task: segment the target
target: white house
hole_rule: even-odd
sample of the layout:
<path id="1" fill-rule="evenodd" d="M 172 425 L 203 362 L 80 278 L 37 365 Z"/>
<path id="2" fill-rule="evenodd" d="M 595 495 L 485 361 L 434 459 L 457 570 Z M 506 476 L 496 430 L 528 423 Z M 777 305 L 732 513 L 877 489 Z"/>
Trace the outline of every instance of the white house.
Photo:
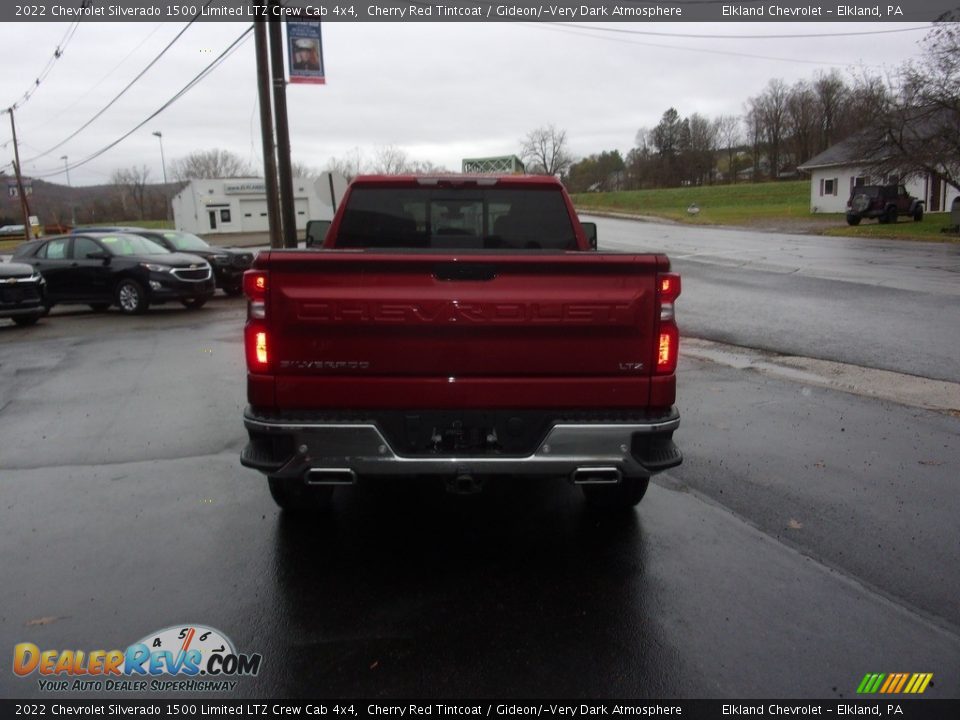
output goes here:
<path id="1" fill-rule="evenodd" d="M 231 178 L 227 179 L 192 179 L 172 200 L 175 225 L 178 230 L 199 234 L 251 232 L 265 232 L 269 231 L 265 182 L 262 178 Z M 346 188 L 347 180 L 337 173 L 323 173 L 316 179 L 294 178 L 293 183 L 296 226 L 298 230 L 304 229 L 308 220 L 331 220 Z"/>
<path id="2" fill-rule="evenodd" d="M 853 187 L 861 185 L 896 184 L 901 181 L 897 176 L 881 177 L 870 175 L 863 160 L 856 157 L 855 144 L 849 139 L 834 145 L 797 168 L 811 175 L 810 209 L 814 213 L 844 213 Z M 910 194 L 925 200 L 925 212 L 949 212 L 953 201 L 960 193 L 957 189 L 942 182 L 939 178 L 924 174 L 908 178 L 902 182 Z"/>

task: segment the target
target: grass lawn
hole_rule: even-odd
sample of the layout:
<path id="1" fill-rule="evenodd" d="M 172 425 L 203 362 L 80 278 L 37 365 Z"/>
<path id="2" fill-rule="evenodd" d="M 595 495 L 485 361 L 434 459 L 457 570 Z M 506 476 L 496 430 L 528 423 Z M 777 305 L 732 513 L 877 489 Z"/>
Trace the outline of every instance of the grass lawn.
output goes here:
<path id="1" fill-rule="evenodd" d="M 960 242 L 960 235 L 940 233 L 942 228 L 950 223 L 950 213 L 927 214 L 919 224 L 903 217 L 897 224 L 882 224 L 866 219 L 857 227 L 848 226 L 842 214 L 812 214 L 809 209 L 810 198 L 809 181 L 790 181 L 615 192 L 574 194 L 572 198 L 577 209 L 586 212 L 615 212 L 661 218 L 693 225 L 728 225 L 790 232 L 794 231 L 835 236 L 882 238 L 942 242 Z M 695 203 L 700 211 L 692 216 L 686 209 Z"/>
<path id="2" fill-rule="evenodd" d="M 755 183 L 599 193 L 584 193 L 571 196 L 579 210 L 604 210 L 654 216 L 695 224 L 747 225 L 757 218 L 809 218 L 809 181 L 792 181 L 775 183 Z M 686 209 L 695 202 L 701 212 L 691 216 Z"/>
<path id="3" fill-rule="evenodd" d="M 934 242 L 960 242 L 960 233 L 943 233 L 942 229 L 950 224 L 950 213 L 937 213 L 935 214 L 925 214 L 923 220 L 918 223 L 908 218 L 900 218 L 896 224 L 881 224 L 874 220 L 863 220 L 859 226 L 847 226 L 844 215 L 836 215 L 837 226 L 826 228 L 821 234 L 835 236 L 920 240 Z"/>
<path id="4" fill-rule="evenodd" d="M 172 221 L 164 220 L 125 220 L 121 221 L 115 221 L 90 224 L 82 224 L 75 226 L 79 229 L 86 227 L 123 226 L 138 227 L 152 229 L 172 229 L 174 226 Z"/>

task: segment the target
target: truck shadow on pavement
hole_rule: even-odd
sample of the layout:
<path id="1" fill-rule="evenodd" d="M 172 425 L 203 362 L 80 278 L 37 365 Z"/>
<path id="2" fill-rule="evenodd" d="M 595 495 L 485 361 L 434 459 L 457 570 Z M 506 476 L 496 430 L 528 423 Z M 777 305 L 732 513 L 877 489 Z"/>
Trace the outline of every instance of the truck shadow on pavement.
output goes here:
<path id="1" fill-rule="evenodd" d="M 597 514 L 584 508 L 579 490 L 563 481 L 490 482 L 482 494 L 452 497 L 438 487 L 381 484 L 338 491 L 332 512 L 306 520 L 278 514 L 275 532 L 275 620 L 290 644 L 285 654 L 298 672 L 261 675 L 275 696 L 406 697 L 669 697 L 677 664 L 652 623 L 644 569 L 645 549 L 642 524 L 634 511 L 616 517 Z"/>

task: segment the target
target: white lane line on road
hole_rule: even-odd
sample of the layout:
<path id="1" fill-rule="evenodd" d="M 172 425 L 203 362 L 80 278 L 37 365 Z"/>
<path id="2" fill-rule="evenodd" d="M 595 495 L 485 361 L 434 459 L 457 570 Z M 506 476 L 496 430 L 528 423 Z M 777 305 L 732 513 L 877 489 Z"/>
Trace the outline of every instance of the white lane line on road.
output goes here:
<path id="1" fill-rule="evenodd" d="M 681 338 L 681 357 L 688 357 L 724 365 L 738 369 L 752 370 L 791 381 L 839 390 L 853 394 L 888 400 L 899 404 L 943 412 L 960 413 L 960 384 L 836 362 L 775 353 L 694 338 Z"/>

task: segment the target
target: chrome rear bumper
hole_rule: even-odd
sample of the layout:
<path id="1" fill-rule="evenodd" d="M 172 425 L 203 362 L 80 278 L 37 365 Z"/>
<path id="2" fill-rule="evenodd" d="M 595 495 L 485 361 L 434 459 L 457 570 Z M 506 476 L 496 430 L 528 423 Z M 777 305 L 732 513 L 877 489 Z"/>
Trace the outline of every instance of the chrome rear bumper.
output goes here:
<path id="1" fill-rule="evenodd" d="M 675 408 L 669 413 L 648 422 L 600 423 L 555 423 L 534 452 L 525 456 L 490 454 L 457 456 L 446 454 L 408 456 L 397 453 L 374 422 L 342 422 L 268 419 L 256 415 L 248 408 L 243 419 L 251 439 L 241 456 L 241 463 L 276 478 L 305 478 L 314 484 L 326 476 L 333 478 L 332 484 L 345 484 L 345 478 L 360 476 L 461 475 L 544 475 L 567 476 L 579 483 L 617 482 L 620 476 L 650 475 L 682 463 L 682 455 L 672 441 L 672 433 L 679 425 L 679 415 Z M 269 452 L 269 448 L 275 439 L 281 439 L 288 452 Z"/>

